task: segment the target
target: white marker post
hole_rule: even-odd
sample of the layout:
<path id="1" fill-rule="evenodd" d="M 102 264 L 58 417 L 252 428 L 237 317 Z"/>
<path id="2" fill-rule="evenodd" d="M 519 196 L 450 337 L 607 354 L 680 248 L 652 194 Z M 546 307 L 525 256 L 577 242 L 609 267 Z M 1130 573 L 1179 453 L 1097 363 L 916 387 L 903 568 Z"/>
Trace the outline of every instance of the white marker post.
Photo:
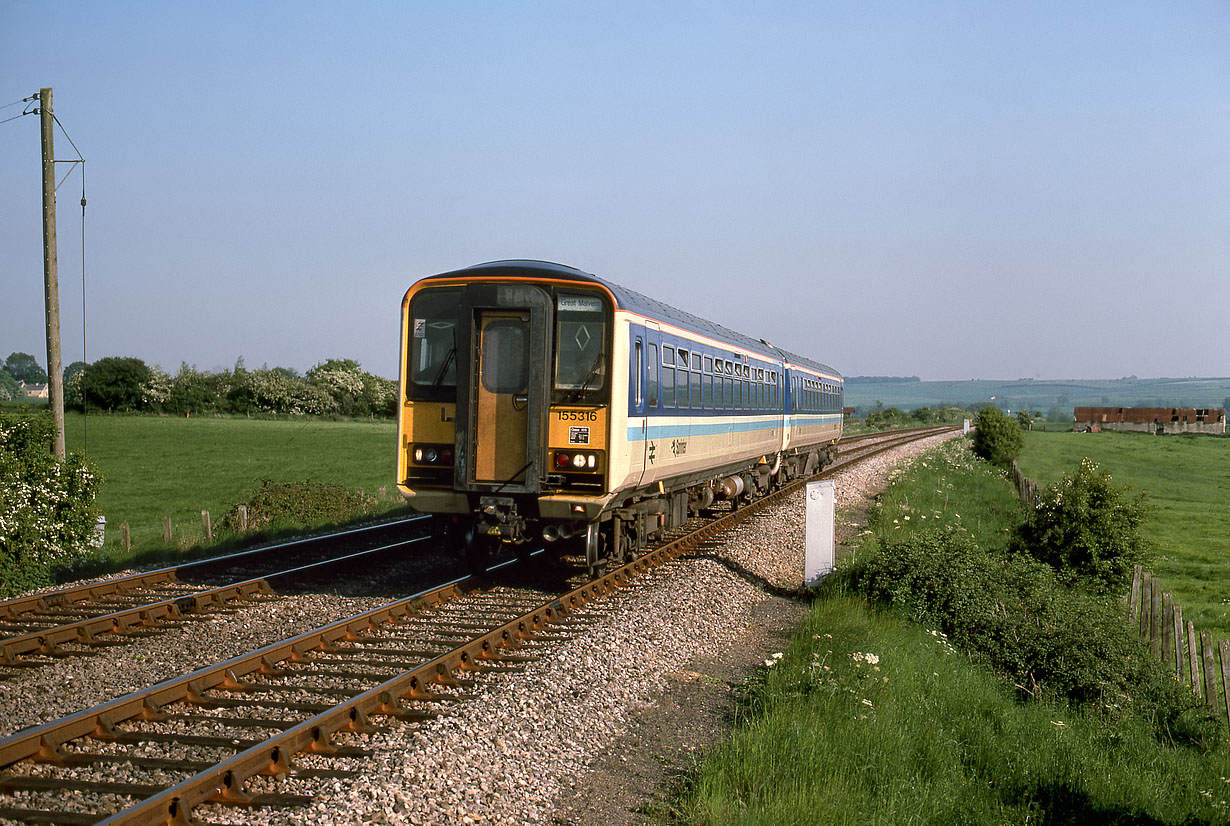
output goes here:
<path id="1" fill-rule="evenodd" d="M 835 569 L 835 484 L 831 479 L 806 484 L 806 538 L 804 586 L 813 587 Z"/>

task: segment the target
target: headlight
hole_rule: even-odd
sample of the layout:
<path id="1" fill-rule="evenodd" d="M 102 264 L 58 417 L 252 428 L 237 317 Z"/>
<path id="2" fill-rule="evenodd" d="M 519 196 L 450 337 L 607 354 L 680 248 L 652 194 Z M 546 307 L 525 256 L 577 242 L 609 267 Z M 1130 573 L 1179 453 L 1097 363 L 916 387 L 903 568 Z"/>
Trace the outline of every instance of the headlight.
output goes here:
<path id="1" fill-rule="evenodd" d="M 554 451 L 552 455 L 551 462 L 556 470 L 574 472 L 579 471 L 598 472 L 600 463 L 600 452 L 586 452 Z"/>

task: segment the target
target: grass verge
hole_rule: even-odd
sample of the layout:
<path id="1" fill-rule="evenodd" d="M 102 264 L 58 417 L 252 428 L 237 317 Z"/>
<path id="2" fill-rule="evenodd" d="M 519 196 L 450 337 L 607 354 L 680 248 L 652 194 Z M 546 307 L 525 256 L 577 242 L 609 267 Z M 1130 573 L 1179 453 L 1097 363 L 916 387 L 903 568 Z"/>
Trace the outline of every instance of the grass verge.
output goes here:
<path id="1" fill-rule="evenodd" d="M 1158 718 L 1136 713 L 1110 713 L 1104 704 L 1071 705 L 1054 692 L 1025 702 L 1011 680 L 985 664 L 994 657 L 958 650 L 939 629 L 907 621 L 900 613 L 874 607 L 850 587 L 858 579 L 838 574 L 815 597 L 808 620 L 781 658 L 771 658 L 737 714 L 734 736 L 697 765 L 668 818 L 673 822 L 704 824 L 1004 824 L 1210 824 L 1230 822 L 1230 745 L 1224 727 L 1213 736 L 1175 739 L 1159 729 Z M 854 571 L 901 541 L 947 531 L 972 536 L 990 555 L 1001 554 L 1020 512 L 1003 477 L 949 446 L 925 456 L 896 478 L 875 509 L 857 552 L 841 566 Z"/>

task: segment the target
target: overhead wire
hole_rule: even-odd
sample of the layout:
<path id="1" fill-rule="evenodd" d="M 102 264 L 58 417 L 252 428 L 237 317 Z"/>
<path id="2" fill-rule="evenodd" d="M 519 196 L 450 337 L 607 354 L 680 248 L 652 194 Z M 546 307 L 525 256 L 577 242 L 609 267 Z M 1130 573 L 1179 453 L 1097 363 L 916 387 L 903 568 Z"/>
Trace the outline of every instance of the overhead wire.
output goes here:
<path id="1" fill-rule="evenodd" d="M 8 108 L 23 103 L 27 103 L 38 100 L 38 96 L 34 95 L 0 106 L 0 109 Z M 0 121 L 0 124 L 7 123 L 27 115 L 33 114 L 37 112 L 37 108 L 28 108 L 20 114 L 10 117 Z"/>

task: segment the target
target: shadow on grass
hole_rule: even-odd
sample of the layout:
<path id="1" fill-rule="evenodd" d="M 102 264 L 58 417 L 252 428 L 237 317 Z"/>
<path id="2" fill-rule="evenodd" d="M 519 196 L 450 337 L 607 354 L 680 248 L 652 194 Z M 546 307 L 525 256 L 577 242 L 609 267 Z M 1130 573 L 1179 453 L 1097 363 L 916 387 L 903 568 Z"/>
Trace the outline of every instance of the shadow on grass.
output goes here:
<path id="1" fill-rule="evenodd" d="M 1213 821 L 1194 818 L 1179 820 L 1161 820 L 1138 810 L 1122 808 L 1103 804 L 1093 799 L 1085 792 L 1060 783 L 1049 782 L 1004 794 L 1005 803 L 1024 808 L 1037 808 L 1040 818 L 1037 822 L 1042 826 L 1211 826 Z"/>

